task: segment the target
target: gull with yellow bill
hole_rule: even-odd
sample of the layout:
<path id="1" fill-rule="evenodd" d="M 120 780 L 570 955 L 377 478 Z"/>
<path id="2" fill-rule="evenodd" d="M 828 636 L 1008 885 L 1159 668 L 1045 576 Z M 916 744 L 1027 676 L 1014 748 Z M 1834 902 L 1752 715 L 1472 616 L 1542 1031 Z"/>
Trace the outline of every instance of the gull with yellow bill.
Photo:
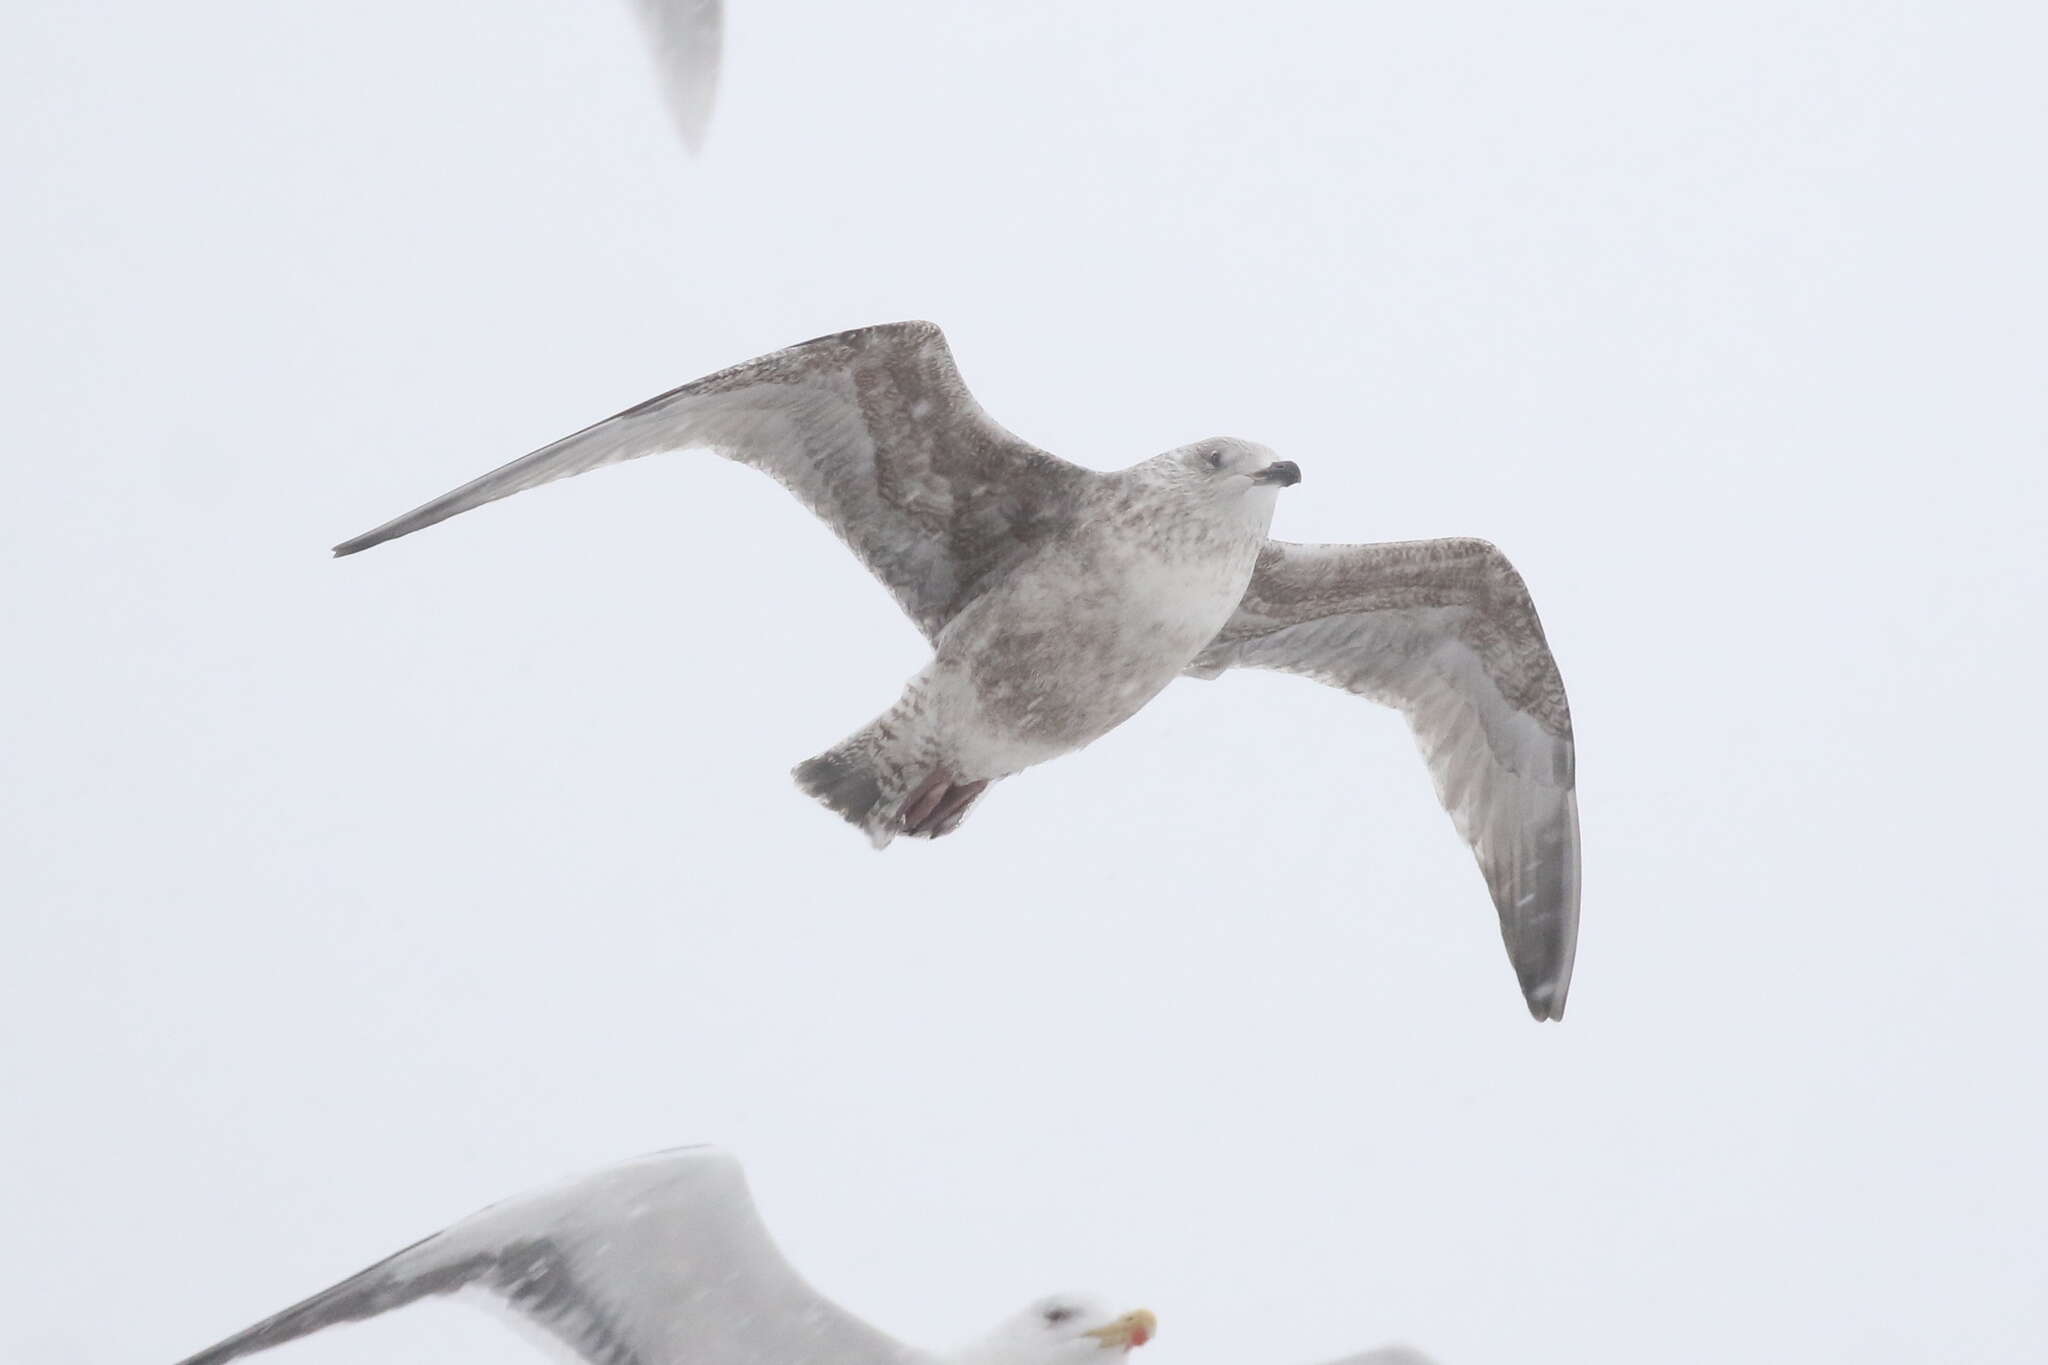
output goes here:
<path id="1" fill-rule="evenodd" d="M 818 1294 L 783 1259 L 755 1211 L 740 1165 L 720 1149 L 693 1146 L 629 1161 L 547 1191 L 494 1205 L 185 1360 L 181 1365 L 220 1365 L 338 1325 L 359 1322 L 428 1298 L 459 1295 L 510 1314 L 514 1322 L 589 1365 L 1112 1365 L 1156 1334 L 1156 1318 L 1145 1308 L 1117 1313 L 1082 1295 L 1057 1295 L 1036 1301 L 966 1348 L 934 1353 L 901 1343 Z"/>

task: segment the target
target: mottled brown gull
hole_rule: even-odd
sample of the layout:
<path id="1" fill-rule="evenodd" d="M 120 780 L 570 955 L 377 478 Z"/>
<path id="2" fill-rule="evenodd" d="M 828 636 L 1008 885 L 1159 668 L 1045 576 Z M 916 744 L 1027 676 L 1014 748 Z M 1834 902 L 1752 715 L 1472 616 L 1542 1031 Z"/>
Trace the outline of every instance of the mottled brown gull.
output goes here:
<path id="1" fill-rule="evenodd" d="M 975 1342 L 950 1352 L 924 1351 L 899 1342 L 814 1291 L 782 1257 L 756 1213 L 738 1162 L 715 1148 L 679 1149 L 621 1164 L 542 1193 L 494 1205 L 191 1357 L 181 1365 L 217 1365 L 434 1297 L 457 1295 L 508 1314 L 515 1325 L 589 1365 L 1109 1365 L 1156 1333 L 1156 1319 L 1143 1308 L 1115 1315 L 1086 1295 L 1055 1295 L 1033 1303 Z"/>
<path id="2" fill-rule="evenodd" d="M 1297 673 L 1399 709 L 1409 720 L 1443 803 L 1480 862 L 1528 1008 L 1538 1020 L 1562 1017 L 1574 958 L 1579 908 L 1579 854 L 1571 724 L 1562 683 L 1522 579 L 1493 545 L 1472 539 L 1310 547 L 1265 538 L 1278 491 L 1299 481 L 1299 469 L 1251 441 L 1213 437 L 1106 474 L 1083 469 L 1027 444 L 990 420 L 966 390 L 937 327 L 913 321 L 821 337 L 687 384 L 543 448 L 335 548 L 348 555 L 530 487 L 644 455 L 704 446 L 774 476 L 841 536 L 932 642 L 934 657 L 879 718 L 795 770 L 800 786 L 885 846 L 898 834 L 934 838 L 955 830 L 991 783 L 1092 742 L 1130 717 L 1178 675 L 1212 678 L 1234 666 Z"/>

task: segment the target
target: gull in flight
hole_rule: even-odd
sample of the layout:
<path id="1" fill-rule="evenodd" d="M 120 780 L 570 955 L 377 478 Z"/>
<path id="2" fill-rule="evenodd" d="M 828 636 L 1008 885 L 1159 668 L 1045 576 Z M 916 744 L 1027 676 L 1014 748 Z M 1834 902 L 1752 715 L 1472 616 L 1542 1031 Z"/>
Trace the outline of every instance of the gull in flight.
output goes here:
<path id="1" fill-rule="evenodd" d="M 1575 954 L 1581 880 L 1572 729 L 1563 685 L 1523 579 L 1492 544 L 1467 538 L 1361 545 L 1299 545 L 1266 538 L 1278 492 L 1301 481 L 1297 465 L 1246 439 L 1207 438 L 1108 474 L 1080 468 L 1026 443 L 989 419 L 966 389 L 938 327 L 912 321 L 838 333 L 747 362 L 662 394 L 480 477 L 334 549 L 349 555 L 530 487 L 649 454 L 705 447 L 773 476 L 841 536 L 926 636 L 935 652 L 892 707 L 841 742 L 794 769 L 800 787 L 884 846 L 897 836 L 938 837 L 955 831 L 992 783 L 1092 742 L 1129 718 L 1176 678 L 1251 666 L 1297 674 L 1397 709 L 1408 719 L 1445 809 L 1478 858 L 1527 1007 L 1538 1020 L 1562 1018 Z"/>
<path id="2" fill-rule="evenodd" d="M 492 1206 L 193 1356 L 181 1365 L 220 1365 L 341 1324 L 359 1322 L 428 1298 L 459 1294 L 510 1315 L 515 1324 L 588 1365 L 1110 1365 L 1157 1333 L 1156 1318 L 1144 1308 L 1115 1315 L 1087 1296 L 1061 1294 L 1038 1300 L 964 1348 L 936 1353 L 904 1345 L 818 1294 L 784 1261 L 757 1215 L 738 1162 L 719 1150 L 699 1146 L 637 1159 L 545 1192 Z"/>

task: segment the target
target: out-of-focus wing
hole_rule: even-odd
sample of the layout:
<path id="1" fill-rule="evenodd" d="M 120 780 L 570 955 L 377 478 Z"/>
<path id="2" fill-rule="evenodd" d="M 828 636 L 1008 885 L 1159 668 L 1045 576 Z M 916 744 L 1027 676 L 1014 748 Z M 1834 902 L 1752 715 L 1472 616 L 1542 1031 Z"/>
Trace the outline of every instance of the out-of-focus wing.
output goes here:
<path id="1" fill-rule="evenodd" d="M 1580 899 L 1580 860 L 1572 729 L 1564 688 L 1523 580 L 1496 547 L 1474 538 L 1352 546 L 1268 543 L 1238 611 L 1189 671 L 1208 678 L 1229 667 L 1263 667 L 1296 673 L 1396 708 L 1408 718 L 1444 806 L 1476 855 L 1499 916 L 1504 941 L 1532 1015 L 1539 1020 L 1562 1018 L 1575 958 Z"/>
<path id="2" fill-rule="evenodd" d="M 334 548 L 337 555 L 350 555 L 531 487 L 650 454 L 706 447 L 773 476 L 838 533 L 930 638 L 1000 570 L 1027 554 L 1063 523 L 1081 486 L 1099 476 L 1032 447 L 991 421 L 964 386 L 938 327 L 909 321 L 843 332 L 770 354 L 674 389 L 523 457 Z"/>
<path id="3" fill-rule="evenodd" d="M 364 1320 L 431 1296 L 478 1292 L 559 1341 L 590 1365 L 762 1365 L 922 1365 L 925 1359 L 816 1294 L 783 1260 L 756 1214 L 737 1161 L 713 1148 L 689 1148 L 628 1162 L 544 1193 L 493 1206 L 194 1356 L 181 1365 L 218 1365 L 340 1324 Z"/>
<path id="4" fill-rule="evenodd" d="M 721 0 L 635 0 L 635 8 L 646 33 L 664 98 L 687 148 L 694 154 L 702 148 L 716 97 L 722 51 L 723 21 Z"/>

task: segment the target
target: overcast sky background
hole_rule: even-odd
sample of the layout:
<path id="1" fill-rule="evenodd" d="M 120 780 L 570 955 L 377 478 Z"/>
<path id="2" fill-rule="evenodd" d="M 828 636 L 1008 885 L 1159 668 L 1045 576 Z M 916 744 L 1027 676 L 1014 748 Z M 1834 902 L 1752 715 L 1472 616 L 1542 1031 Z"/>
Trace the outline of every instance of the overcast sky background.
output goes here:
<path id="1" fill-rule="evenodd" d="M 48 1365 L 168 1363 L 498 1197 L 645 1150 L 709 1139 L 738 1150 L 785 1251 L 828 1294 L 912 1342 L 958 1341 L 1040 1292 L 1082 1286 L 1162 1315 L 1142 1365 L 1308 1365 L 1395 1338 L 1456 1364 L 2031 1361 L 2048 1335 L 2041 858 L 2048 223 L 2041 9 L 2017 3 L 1431 4 L 732 0 L 724 90 L 703 159 L 681 155 L 625 5 L 417 0 L 337 5 L 13 5 L 0 49 L 11 494 L 0 508 L 6 648 L 0 1086 L 8 1098 L 0 1356 Z M 938 320 L 989 412 L 1029 440 L 1101 468 L 1219 432 L 1260 439 L 1304 467 L 1274 532 L 1305 541 L 1484 535 L 1522 568 L 1565 676 L 1577 724 L 1586 875 L 1581 959 L 1566 1023 L 1527 1019 L 1478 876 L 1395 715 L 1279 674 L 1182 683 L 1098 746 L 1002 785 L 955 838 L 876 853 L 793 789 L 786 770 L 881 711 L 925 655 L 918 634 L 829 534 L 768 480 L 701 455 L 639 463 L 533 493 L 344 563 L 325 548 L 515 455 L 681 381 L 819 333 L 913 316 Z M 495 1365 L 534 1357 L 488 1317 L 432 1305 L 286 1348 L 275 1365 Z"/>

